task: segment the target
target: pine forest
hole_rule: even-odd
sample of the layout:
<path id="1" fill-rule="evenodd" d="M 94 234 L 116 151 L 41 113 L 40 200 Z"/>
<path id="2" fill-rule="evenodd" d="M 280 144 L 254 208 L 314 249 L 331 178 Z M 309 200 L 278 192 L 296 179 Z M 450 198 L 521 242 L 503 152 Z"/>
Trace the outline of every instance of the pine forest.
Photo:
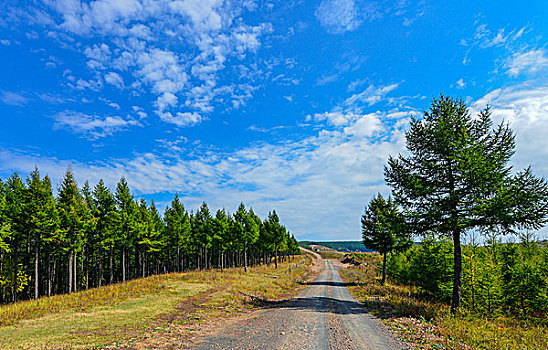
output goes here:
<path id="1" fill-rule="evenodd" d="M 55 196 L 49 176 L 42 177 L 36 167 L 25 180 L 17 172 L 4 180 L 0 180 L 0 303 L 6 303 L 78 291 L 146 276 L 197 269 L 222 268 L 240 266 L 247 270 L 248 266 L 273 263 L 276 267 L 279 261 L 299 252 L 297 241 L 281 223 L 275 209 L 263 220 L 242 203 L 233 215 L 222 208 L 213 213 L 204 202 L 196 212 L 188 211 L 177 194 L 161 216 L 153 200 L 149 204 L 143 199 L 136 199 L 123 177 L 112 192 L 101 179 L 92 189 L 87 181 L 79 188 L 71 169 L 67 170 Z"/>

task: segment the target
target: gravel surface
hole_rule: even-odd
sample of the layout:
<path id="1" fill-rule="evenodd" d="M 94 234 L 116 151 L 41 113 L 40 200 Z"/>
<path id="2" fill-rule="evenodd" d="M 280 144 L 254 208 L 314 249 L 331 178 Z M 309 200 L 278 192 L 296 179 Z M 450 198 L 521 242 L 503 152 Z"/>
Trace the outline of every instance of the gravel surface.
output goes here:
<path id="1" fill-rule="evenodd" d="M 380 321 L 368 313 L 363 306 L 348 291 L 338 272 L 339 266 L 330 260 L 324 260 L 325 268 L 319 276 L 297 297 L 274 305 L 270 308 L 258 311 L 251 317 L 231 325 L 225 329 L 220 330 L 216 335 L 206 337 L 193 349 L 301 349 L 305 350 L 320 349 L 380 349 L 393 350 L 406 349 L 386 328 Z"/>

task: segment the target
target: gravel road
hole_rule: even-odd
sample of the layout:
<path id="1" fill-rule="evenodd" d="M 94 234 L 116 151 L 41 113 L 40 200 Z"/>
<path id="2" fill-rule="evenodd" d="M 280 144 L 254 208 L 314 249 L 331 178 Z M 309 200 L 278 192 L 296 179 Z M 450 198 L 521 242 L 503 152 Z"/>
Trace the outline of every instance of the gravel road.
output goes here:
<path id="1" fill-rule="evenodd" d="M 305 350 L 320 349 L 388 349 L 392 350 L 405 349 L 403 345 L 393 337 L 380 321 L 367 313 L 365 309 L 348 291 L 338 272 L 339 267 L 330 260 L 324 260 L 325 270 L 297 297 L 277 304 L 273 307 L 255 312 L 250 318 L 240 321 L 220 331 L 215 335 L 202 339 L 202 343 L 196 345 L 194 349 L 301 349 Z"/>

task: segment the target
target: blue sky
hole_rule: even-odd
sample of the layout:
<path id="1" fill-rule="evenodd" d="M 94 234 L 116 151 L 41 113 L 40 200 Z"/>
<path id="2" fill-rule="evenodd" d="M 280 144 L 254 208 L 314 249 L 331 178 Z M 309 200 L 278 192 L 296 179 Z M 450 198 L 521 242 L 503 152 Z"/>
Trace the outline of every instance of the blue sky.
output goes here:
<path id="1" fill-rule="evenodd" d="M 512 163 L 517 169 L 531 165 L 538 176 L 548 176 L 548 3 L 544 1 L 371 1 L 337 0 L 307 1 L 137 0 L 87 1 L 65 0 L 26 1 L 0 2 L 0 148 L 0 178 L 6 178 L 16 170 L 25 175 L 36 165 L 57 183 L 70 164 L 80 183 L 88 179 L 93 186 L 102 177 L 111 188 L 124 175 L 137 196 L 154 200 L 163 208 L 178 191 L 188 209 L 196 209 L 204 199 L 213 209 L 225 207 L 232 212 L 242 200 L 264 218 L 269 210 L 277 209 L 284 224 L 299 239 L 361 239 L 359 219 L 367 202 L 378 192 L 387 193 L 382 170 L 388 156 L 403 152 L 410 117 L 419 115 L 439 93 L 464 98 L 475 111 L 491 103 L 496 121 L 508 121 L 517 135 L 517 151 Z"/>

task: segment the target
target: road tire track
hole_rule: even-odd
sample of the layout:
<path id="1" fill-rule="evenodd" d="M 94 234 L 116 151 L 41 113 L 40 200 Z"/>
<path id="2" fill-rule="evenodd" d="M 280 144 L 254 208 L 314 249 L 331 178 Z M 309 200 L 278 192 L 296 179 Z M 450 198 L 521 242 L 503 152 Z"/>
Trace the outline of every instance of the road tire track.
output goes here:
<path id="1" fill-rule="evenodd" d="M 325 267 L 321 274 L 297 297 L 278 303 L 273 303 L 265 309 L 257 311 L 251 317 L 233 324 L 225 329 L 219 330 L 216 334 L 204 338 L 193 348 L 202 350 L 225 349 L 289 349 L 318 350 L 329 349 L 356 350 L 360 349 L 397 350 L 407 348 L 393 336 L 387 328 L 377 319 L 368 313 L 362 304 L 357 301 L 348 291 L 338 272 L 339 267 L 330 260 L 324 260 Z"/>

